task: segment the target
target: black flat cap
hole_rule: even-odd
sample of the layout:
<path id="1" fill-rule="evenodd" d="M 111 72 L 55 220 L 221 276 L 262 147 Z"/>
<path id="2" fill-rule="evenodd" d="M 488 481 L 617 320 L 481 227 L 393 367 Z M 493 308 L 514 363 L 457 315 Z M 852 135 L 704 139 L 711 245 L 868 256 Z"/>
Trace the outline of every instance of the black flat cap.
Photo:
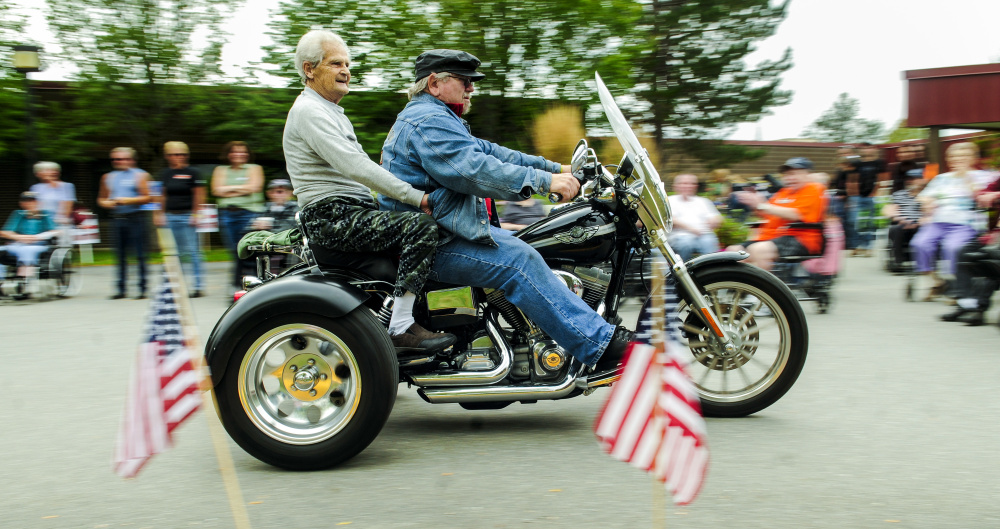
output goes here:
<path id="1" fill-rule="evenodd" d="M 484 79 L 485 75 L 476 71 L 481 62 L 478 58 L 471 54 L 462 51 L 446 49 L 435 49 L 423 53 L 417 57 L 415 64 L 415 82 L 433 73 L 447 72 L 469 78 L 472 82 Z"/>

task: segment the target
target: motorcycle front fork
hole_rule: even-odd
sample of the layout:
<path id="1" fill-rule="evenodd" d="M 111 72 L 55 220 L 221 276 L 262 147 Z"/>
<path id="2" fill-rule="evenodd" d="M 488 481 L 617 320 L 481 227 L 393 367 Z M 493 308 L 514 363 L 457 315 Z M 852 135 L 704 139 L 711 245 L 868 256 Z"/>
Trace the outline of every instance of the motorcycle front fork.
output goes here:
<path id="1" fill-rule="evenodd" d="M 680 256 L 663 240 L 660 247 L 677 285 L 682 291 L 687 293 L 693 310 L 712 333 L 711 339 L 725 346 L 728 342 L 731 346 L 731 341 L 722 329 L 719 317 L 708 304 Z"/>

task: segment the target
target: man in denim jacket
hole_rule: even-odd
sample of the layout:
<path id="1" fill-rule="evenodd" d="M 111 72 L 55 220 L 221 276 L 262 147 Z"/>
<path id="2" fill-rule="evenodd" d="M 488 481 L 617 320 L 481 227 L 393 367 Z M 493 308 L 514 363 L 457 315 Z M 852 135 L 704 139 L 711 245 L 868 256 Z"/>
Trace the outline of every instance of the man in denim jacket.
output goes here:
<path id="1" fill-rule="evenodd" d="M 486 77 L 475 70 L 481 62 L 471 54 L 454 50 L 431 50 L 418 56 L 415 68 L 415 83 L 408 92 L 410 101 L 397 118 L 382 149 L 382 166 L 417 189 L 426 192 L 442 234 L 430 277 L 446 282 L 502 290 L 509 301 L 580 361 L 602 372 L 616 368 L 633 333 L 607 323 L 555 277 L 538 252 L 506 230 L 490 225 L 484 198 L 521 201 L 536 193 L 557 193 L 569 201 L 579 192 L 579 182 L 558 163 L 532 156 L 473 137 L 465 121 L 460 117 L 469 107 L 473 83 Z M 382 209 L 412 211 L 414 207 L 380 194 L 379 202 Z"/>

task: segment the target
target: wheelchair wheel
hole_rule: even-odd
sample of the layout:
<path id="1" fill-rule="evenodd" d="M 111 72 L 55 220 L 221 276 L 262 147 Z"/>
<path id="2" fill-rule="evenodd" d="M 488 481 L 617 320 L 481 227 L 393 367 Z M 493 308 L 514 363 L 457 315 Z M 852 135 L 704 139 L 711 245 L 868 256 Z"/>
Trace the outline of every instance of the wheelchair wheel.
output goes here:
<path id="1" fill-rule="evenodd" d="M 52 254 L 49 260 L 48 276 L 55 282 L 55 290 L 54 292 L 57 297 L 68 297 L 77 294 L 80 288 L 79 277 L 74 267 L 72 250 L 69 248 L 57 248 Z"/>

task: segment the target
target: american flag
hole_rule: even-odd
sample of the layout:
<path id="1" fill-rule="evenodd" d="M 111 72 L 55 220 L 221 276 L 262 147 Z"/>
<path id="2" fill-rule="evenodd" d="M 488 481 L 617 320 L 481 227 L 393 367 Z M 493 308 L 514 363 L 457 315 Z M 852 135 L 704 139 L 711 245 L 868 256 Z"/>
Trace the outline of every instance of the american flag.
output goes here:
<path id="1" fill-rule="evenodd" d="M 172 433 L 183 421 L 197 410 L 201 402 L 198 373 L 192 365 L 190 353 L 185 343 L 176 297 L 176 286 L 165 272 L 163 281 L 152 301 L 145 342 L 140 345 L 131 380 L 125 408 L 120 427 L 114 455 L 114 469 L 117 474 L 127 478 L 134 477 L 151 457 L 172 445 Z"/>
<path id="2" fill-rule="evenodd" d="M 705 424 L 701 414 L 698 394 L 684 370 L 685 361 L 679 353 L 680 345 L 671 339 L 678 331 L 679 322 L 676 316 L 676 298 L 672 285 L 668 283 L 664 303 L 649 303 L 644 307 L 635 341 L 630 344 L 621 378 L 613 387 L 610 395 L 596 422 L 595 432 L 604 449 L 615 458 L 652 473 L 666 486 L 676 504 L 686 505 L 696 497 L 703 482 L 709 459 Z M 664 315 L 669 315 L 669 327 L 666 331 L 652 323 L 664 321 Z"/>

